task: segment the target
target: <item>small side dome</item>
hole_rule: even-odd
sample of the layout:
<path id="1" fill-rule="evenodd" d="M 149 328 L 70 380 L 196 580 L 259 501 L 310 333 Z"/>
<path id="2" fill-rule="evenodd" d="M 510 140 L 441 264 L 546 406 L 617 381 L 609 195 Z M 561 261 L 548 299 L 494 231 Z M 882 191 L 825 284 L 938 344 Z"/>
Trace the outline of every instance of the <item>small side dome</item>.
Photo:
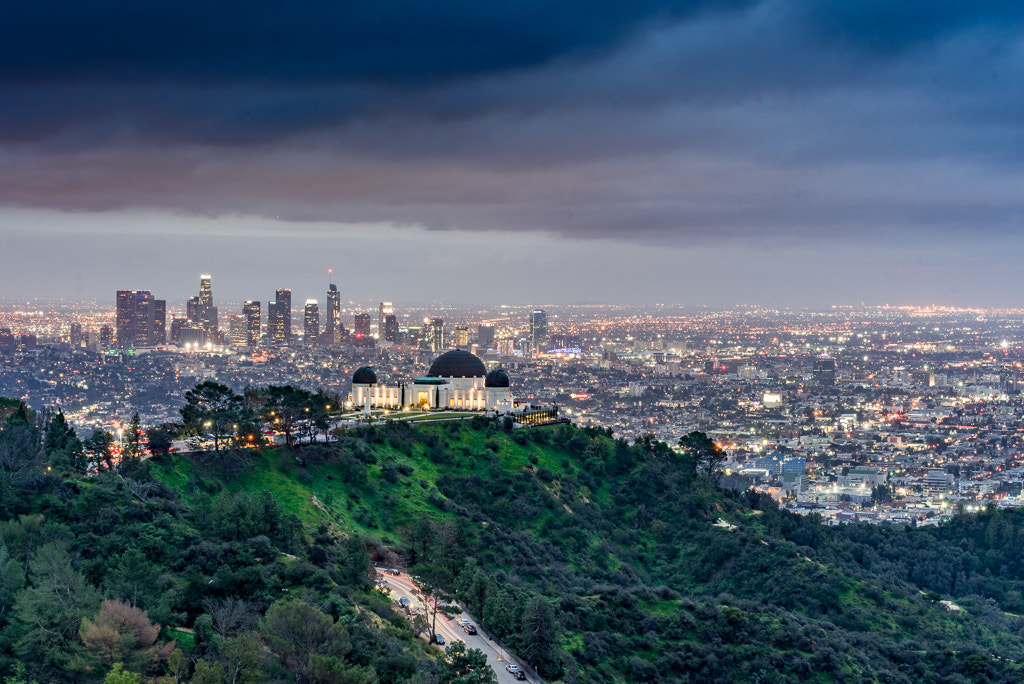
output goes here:
<path id="1" fill-rule="evenodd" d="M 377 378 L 373 369 L 367 366 L 359 368 L 354 374 L 352 378 L 352 384 L 359 384 L 372 385 L 377 383 Z"/>
<path id="2" fill-rule="evenodd" d="M 491 371 L 486 375 L 485 382 L 485 387 L 492 388 L 510 388 L 510 381 L 507 372 L 502 369 L 496 369 Z"/>

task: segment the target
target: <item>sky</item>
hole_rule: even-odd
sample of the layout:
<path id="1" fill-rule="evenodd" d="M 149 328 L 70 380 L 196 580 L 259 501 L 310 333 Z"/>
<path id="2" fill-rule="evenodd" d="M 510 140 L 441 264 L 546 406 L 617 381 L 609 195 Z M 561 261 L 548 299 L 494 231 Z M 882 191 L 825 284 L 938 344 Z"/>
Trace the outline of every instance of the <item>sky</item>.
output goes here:
<path id="1" fill-rule="evenodd" d="M 149 289 L 175 307 L 197 290 L 199 273 L 212 273 L 216 296 L 225 300 L 270 299 L 276 287 L 292 287 L 294 300 L 324 299 L 329 267 L 345 299 L 469 304 L 610 302 L 734 305 L 928 304 L 1019 307 L 1024 295 L 1024 4 L 1007 2 L 819 0 L 481 2 L 467 0 L 346 2 L 38 0 L 9 7 L 0 26 L 0 299 L 64 296 L 113 300 L 114 289 Z"/>

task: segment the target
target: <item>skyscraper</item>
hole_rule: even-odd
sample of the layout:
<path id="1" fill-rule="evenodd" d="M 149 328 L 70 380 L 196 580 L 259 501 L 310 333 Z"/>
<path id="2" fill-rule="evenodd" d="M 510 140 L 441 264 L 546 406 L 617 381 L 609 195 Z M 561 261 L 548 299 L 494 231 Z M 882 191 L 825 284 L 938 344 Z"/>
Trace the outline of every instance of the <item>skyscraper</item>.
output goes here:
<path id="1" fill-rule="evenodd" d="M 377 337 L 381 340 L 385 340 L 385 331 L 386 317 L 394 313 L 392 302 L 382 302 L 379 304 Z"/>
<path id="2" fill-rule="evenodd" d="M 154 300 L 153 304 L 154 316 L 153 329 L 154 327 L 153 340 L 154 344 L 159 345 L 166 344 L 167 340 L 166 335 L 166 300 Z"/>
<path id="3" fill-rule="evenodd" d="M 289 344 L 291 340 L 291 289 L 277 289 L 275 301 L 268 305 L 268 340 L 272 346 L 283 346 Z"/>
<path id="4" fill-rule="evenodd" d="M 155 300 L 150 292 L 145 290 L 118 290 L 117 295 L 116 322 L 117 328 L 117 345 L 122 348 L 132 348 L 151 347 L 165 341 L 165 319 L 166 305 L 164 300 Z"/>
<path id="5" fill-rule="evenodd" d="M 304 339 L 306 346 L 318 346 L 320 341 L 319 320 L 319 307 L 317 299 L 307 299 L 304 308 Z"/>
<path id="6" fill-rule="evenodd" d="M 261 334 L 261 301 L 245 301 L 243 307 L 243 314 L 246 320 L 246 342 L 248 347 L 255 347 L 259 345 Z"/>
<path id="7" fill-rule="evenodd" d="M 469 348 L 469 337 L 468 328 L 464 325 L 458 325 L 455 329 L 455 346 L 458 348 Z"/>
<path id="8" fill-rule="evenodd" d="M 134 339 L 134 329 L 135 321 L 133 291 L 129 290 L 118 290 L 116 294 L 116 316 L 117 346 L 123 348 L 129 347 Z"/>
<path id="9" fill-rule="evenodd" d="M 444 339 L 444 319 L 436 317 L 430 320 L 428 328 L 428 338 L 431 351 L 441 351 L 445 348 Z"/>
<path id="10" fill-rule="evenodd" d="M 538 309 L 533 311 L 531 315 L 530 332 L 530 339 L 532 348 L 535 353 L 545 351 L 548 336 L 547 319 L 546 313 L 543 309 Z"/>
<path id="11" fill-rule="evenodd" d="M 197 296 L 193 296 L 186 301 L 186 318 L 188 322 L 197 325 L 201 325 L 202 321 L 202 317 L 200 303 L 200 298 Z"/>
<path id="12" fill-rule="evenodd" d="M 243 347 L 248 346 L 247 331 L 247 320 L 245 316 L 240 314 L 231 314 L 229 317 L 229 340 L 232 347 Z"/>
<path id="13" fill-rule="evenodd" d="M 478 329 L 477 342 L 478 345 L 483 351 L 494 347 L 495 329 L 493 325 L 480 325 Z"/>
<path id="14" fill-rule="evenodd" d="M 331 282 L 327 292 L 327 302 L 325 334 L 327 345 L 333 347 L 340 346 L 341 342 L 341 332 L 343 328 L 341 324 L 340 313 L 340 295 L 336 285 Z"/>
<path id="15" fill-rule="evenodd" d="M 213 303 L 211 275 L 207 274 L 202 274 L 200 281 L 200 290 L 198 298 L 199 314 L 198 322 L 202 324 L 204 331 L 209 335 L 217 331 L 217 311 Z"/>
<path id="16" fill-rule="evenodd" d="M 354 334 L 359 337 L 368 337 L 371 333 L 371 318 L 369 313 L 359 313 L 354 315 Z"/>
<path id="17" fill-rule="evenodd" d="M 399 336 L 399 329 L 397 317 L 393 314 L 390 314 L 385 317 L 384 330 L 384 340 L 388 342 L 397 343 Z"/>

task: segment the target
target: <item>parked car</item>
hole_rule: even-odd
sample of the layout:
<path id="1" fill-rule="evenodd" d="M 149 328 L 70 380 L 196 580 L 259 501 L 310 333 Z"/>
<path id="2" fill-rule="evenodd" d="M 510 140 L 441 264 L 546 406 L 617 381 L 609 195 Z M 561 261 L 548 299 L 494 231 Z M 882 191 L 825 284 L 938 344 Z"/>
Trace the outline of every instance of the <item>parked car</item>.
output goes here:
<path id="1" fill-rule="evenodd" d="M 462 626 L 465 632 L 470 635 L 477 635 L 477 630 L 475 626 L 471 624 L 463 624 Z"/>
<path id="2" fill-rule="evenodd" d="M 506 670 L 511 673 L 514 674 L 519 671 L 519 669 L 517 665 L 513 663 L 508 663 L 505 667 Z"/>
<path id="3" fill-rule="evenodd" d="M 392 568 L 390 568 L 385 571 L 386 572 L 392 575 L 399 576 L 401 575 L 401 573 L 398 569 Z"/>
<path id="4" fill-rule="evenodd" d="M 400 605 L 404 608 L 408 608 L 410 604 L 410 600 L 406 597 L 402 596 L 399 600 Z"/>
<path id="5" fill-rule="evenodd" d="M 444 636 L 436 633 L 433 637 L 433 642 L 437 644 L 442 646 L 446 644 Z"/>
<path id="6" fill-rule="evenodd" d="M 521 670 L 516 670 L 516 671 L 512 673 L 516 680 L 526 680 L 527 678 L 525 672 Z"/>

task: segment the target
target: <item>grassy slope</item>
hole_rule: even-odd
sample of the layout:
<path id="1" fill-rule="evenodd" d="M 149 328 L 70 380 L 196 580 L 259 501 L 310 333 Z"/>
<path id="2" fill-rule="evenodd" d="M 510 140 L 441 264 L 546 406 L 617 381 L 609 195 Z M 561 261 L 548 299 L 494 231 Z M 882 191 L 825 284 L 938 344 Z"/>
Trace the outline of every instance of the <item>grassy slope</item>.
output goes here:
<path id="1" fill-rule="evenodd" d="M 369 536 L 389 545 L 401 545 L 404 534 L 422 517 L 454 521 L 459 514 L 437 507 L 439 478 L 447 476 L 490 478 L 530 474 L 546 468 L 554 477 L 539 483 L 559 505 L 543 507 L 519 519 L 519 530 L 538 543 L 545 543 L 559 525 L 571 524 L 577 507 L 594 506 L 615 517 L 609 482 L 562 495 L 560 481 L 583 470 L 578 456 L 551 444 L 519 443 L 503 434 L 460 426 L 457 431 L 443 423 L 415 426 L 412 439 L 400 440 L 398 447 L 386 440 L 365 443 L 375 458 L 364 483 L 348 482 L 336 464 L 322 463 L 314 450 L 268 449 L 254 456 L 255 462 L 229 479 L 218 478 L 205 467 L 180 456 L 155 464 L 158 479 L 190 496 L 195 480 L 204 480 L 208 492 L 219 486 L 248 492 L 271 491 L 285 509 L 295 514 L 308 526 L 326 525 L 339 531 Z M 750 572 L 730 576 L 728 569 L 738 555 L 762 566 L 757 570 L 768 582 L 774 573 L 808 574 L 807 584 L 826 583 L 837 591 L 842 627 L 857 633 L 875 632 L 893 640 L 920 640 L 925 627 L 931 640 L 967 640 L 985 648 L 1018 650 L 1019 643 L 980 625 L 968 613 L 949 613 L 903 590 L 890 591 L 807 557 L 768 529 L 762 517 L 733 500 L 717 498 L 712 504 L 718 516 L 739 527 L 734 530 L 714 529 L 713 536 L 722 546 L 724 556 L 715 558 L 705 536 L 681 552 L 680 565 L 691 569 L 681 600 L 677 595 L 644 599 L 635 608 L 637 619 L 651 620 L 659 636 L 637 635 L 623 638 L 638 658 L 653 660 L 667 643 L 695 643 L 706 637 L 699 623 L 708 619 L 707 606 L 689 604 L 686 597 L 722 591 L 722 576 L 737 596 L 750 595 Z M 604 572 L 614 572 L 624 559 L 639 571 L 646 561 L 662 552 L 656 534 L 639 528 L 624 541 L 640 551 L 629 559 L 616 554 L 616 542 L 604 532 L 589 528 L 582 530 L 582 550 L 566 551 L 566 573 L 581 575 L 593 570 L 595 554 Z M 742 609 L 734 613 L 726 606 L 716 606 L 714 616 L 739 634 L 755 622 L 760 633 L 778 634 L 781 642 L 803 616 L 740 601 Z M 740 662 L 756 650 L 782 659 L 785 653 L 770 643 L 738 643 L 729 646 Z M 566 633 L 562 643 L 567 653 L 585 654 L 587 648 L 579 633 Z M 840 670 L 848 677 L 868 676 L 856 658 L 845 657 Z M 441 441 L 450 457 L 447 463 L 431 459 L 431 441 Z M 583 607 L 604 608 L 604 597 L 580 596 Z M 385 469 L 401 470 L 402 476 L 388 479 Z M 787 648 L 809 653 L 815 649 L 797 644 Z M 679 627 L 692 618 L 698 625 Z M 829 679 L 817 671 L 813 678 Z"/>

